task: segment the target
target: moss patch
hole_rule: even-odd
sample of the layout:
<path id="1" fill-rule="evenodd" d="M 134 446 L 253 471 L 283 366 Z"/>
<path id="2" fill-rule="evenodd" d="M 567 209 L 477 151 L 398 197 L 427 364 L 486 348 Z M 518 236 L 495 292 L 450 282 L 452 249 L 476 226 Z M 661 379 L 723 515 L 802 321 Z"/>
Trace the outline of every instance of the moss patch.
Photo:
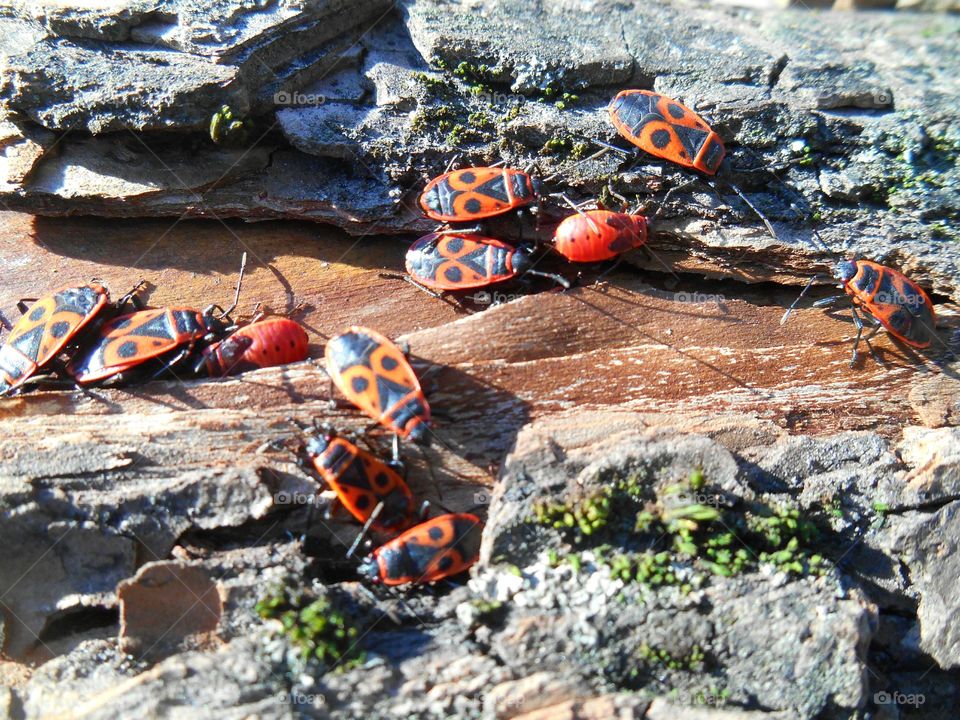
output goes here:
<path id="1" fill-rule="evenodd" d="M 342 610 L 326 597 L 312 599 L 289 588 L 277 588 L 259 600 L 255 607 L 258 614 L 265 619 L 279 620 L 286 638 L 300 653 L 300 661 L 304 663 L 315 661 L 321 663 L 328 670 L 342 671 L 361 665 L 365 660 L 365 655 L 357 646 L 361 631 Z"/>
<path id="2" fill-rule="evenodd" d="M 820 533 L 817 524 L 794 507 L 775 507 L 757 503 L 730 508 L 723 504 L 719 492 L 712 492 L 706 478 L 698 470 L 683 482 L 650 491 L 638 475 L 610 479 L 601 488 L 563 502 L 543 502 L 536 504 L 530 522 L 556 530 L 571 547 L 570 552 L 547 551 L 551 564 L 567 563 L 578 572 L 583 562 L 582 551 L 590 548 L 596 561 L 607 567 L 613 577 L 654 587 L 673 584 L 688 592 L 694 579 L 701 580 L 711 575 L 730 577 L 757 570 L 763 564 L 792 575 L 822 574 L 826 568 L 824 558 L 813 550 Z"/>

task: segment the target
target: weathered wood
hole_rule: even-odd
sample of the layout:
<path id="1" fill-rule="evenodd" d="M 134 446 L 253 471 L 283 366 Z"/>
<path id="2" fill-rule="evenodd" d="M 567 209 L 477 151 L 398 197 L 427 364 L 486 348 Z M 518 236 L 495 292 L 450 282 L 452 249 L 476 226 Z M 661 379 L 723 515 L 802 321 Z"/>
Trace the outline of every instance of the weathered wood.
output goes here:
<path id="1" fill-rule="evenodd" d="M 940 331 L 941 346 L 928 353 L 911 352 L 882 335 L 874 344 L 888 367 L 877 366 L 864 348 L 857 366 L 848 367 L 853 326 L 847 314 L 799 308 L 784 327 L 778 324 L 796 289 L 699 280 L 693 275 L 655 274 L 624 266 L 600 285 L 589 284 L 596 273 L 585 268 L 581 286 L 565 292 L 539 291 L 469 315 L 400 281 L 379 278 L 380 271 L 401 269 L 404 244 L 392 238 L 348 238 L 338 232 L 283 223 L 255 224 L 116 222 L 108 226 L 89 220 L 37 220 L 7 213 L 0 252 L 8 281 L 0 291 L 0 305 L 10 320 L 18 297 L 39 295 L 56 286 L 98 277 L 120 292 L 142 278 L 150 282 L 149 304 L 201 305 L 230 298 L 242 249 L 251 256 L 241 302 L 245 313 L 258 301 L 278 312 L 290 312 L 310 330 L 312 361 L 221 380 L 160 381 L 125 389 L 94 389 L 87 393 L 46 390 L 0 400 L 0 474 L 8 496 L 32 509 L 9 533 L 37 535 L 36 549 L 8 567 L 9 583 L 26 570 L 49 578 L 45 583 L 25 585 L 3 599 L 19 621 L 7 625 L 5 649 L 15 656 L 49 657 L 37 641 L 51 619 L 90 606 L 113 606 L 113 585 L 147 561 L 165 558 L 185 534 L 251 526 L 253 535 L 302 532 L 306 510 L 289 499 L 312 494 L 318 486 L 275 441 L 292 441 L 296 434 L 286 419 L 321 419 L 344 431 L 363 432 L 371 423 L 332 391 L 320 367 L 324 340 L 351 323 L 365 324 L 406 341 L 437 417 L 430 448 L 403 447 L 415 495 L 451 509 L 483 508 L 498 467 L 521 428 L 530 421 L 568 410 L 611 407 L 639 412 L 651 425 L 687 417 L 692 425 L 772 421 L 789 432 L 816 435 L 844 429 L 874 429 L 892 439 L 910 424 L 939 425 L 960 413 L 960 386 L 954 368 L 943 364 L 951 328 Z M 354 523 L 316 519 L 313 534 L 333 545 L 350 543 L 358 530 Z M 85 566 L 76 557 L 110 557 L 116 572 L 99 574 L 102 584 L 77 591 Z M 85 531 L 72 533 L 49 554 L 50 528 L 66 518 L 83 519 Z M 374 428 L 369 440 L 386 454 L 390 437 Z"/>

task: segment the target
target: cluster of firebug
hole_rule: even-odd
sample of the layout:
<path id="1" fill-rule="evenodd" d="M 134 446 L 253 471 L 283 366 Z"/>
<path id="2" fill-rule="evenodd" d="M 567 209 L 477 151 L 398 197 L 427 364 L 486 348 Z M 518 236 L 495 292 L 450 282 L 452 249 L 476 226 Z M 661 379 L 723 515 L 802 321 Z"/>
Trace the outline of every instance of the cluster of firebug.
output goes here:
<path id="1" fill-rule="evenodd" d="M 503 167 L 474 167 L 445 172 L 429 181 L 419 197 L 419 206 L 427 217 L 449 226 L 415 240 L 406 253 L 406 271 L 410 280 L 432 294 L 471 290 L 511 280 L 526 274 L 547 275 L 568 288 L 566 279 L 533 270 L 535 249 L 529 244 L 514 245 L 481 234 L 479 221 L 540 204 L 544 196 L 542 182 L 525 171 Z M 936 315 L 931 300 L 920 286 L 896 270 L 868 260 L 850 259 L 838 263 L 835 274 L 846 294 L 814 303 L 821 306 L 848 297 L 857 331 L 850 366 L 856 364 L 858 343 L 863 339 L 876 359 L 870 340 L 882 327 L 897 340 L 915 348 L 928 348 L 935 337 Z M 611 122 L 621 136 L 645 152 L 710 177 L 717 175 L 727 151 L 721 138 L 703 118 L 678 101 L 648 90 L 623 90 L 607 106 Z M 571 263 L 593 263 L 608 260 L 645 245 L 648 238 L 648 219 L 642 215 L 599 208 L 584 210 L 574 204 L 575 212 L 558 223 L 548 246 Z M 741 198 L 756 212 L 773 233 L 772 226 L 741 191 L 731 184 Z M 875 327 L 864 337 L 865 326 L 861 311 Z M 815 276 L 801 294 L 800 298 L 816 280 Z M 794 303 L 780 322 L 787 320 Z"/>
<path id="2" fill-rule="evenodd" d="M 482 524 L 479 518 L 469 513 L 450 512 L 430 519 L 426 519 L 426 504 L 418 510 L 411 489 L 396 468 L 400 464 L 396 452 L 391 465 L 329 429 L 309 428 L 302 451 L 315 472 L 336 495 L 336 502 L 364 526 L 348 557 L 369 530 L 387 539 L 360 564 L 359 573 L 372 582 L 393 585 L 431 583 L 465 571 L 478 559 Z M 353 326 L 329 340 L 325 349 L 326 371 L 335 387 L 354 405 L 397 437 L 429 445 L 431 412 L 419 380 L 404 352 L 385 336 L 369 328 Z"/>
<path id="3" fill-rule="evenodd" d="M 260 368 L 302 361 L 308 356 L 308 337 L 302 326 L 287 317 L 268 317 L 238 327 L 229 317 L 236 304 L 225 310 L 214 304 L 202 311 L 190 307 L 144 308 L 137 294 L 143 283 L 113 303 L 107 288 L 95 280 L 87 284 L 67 287 L 35 300 L 21 300 L 17 307 L 23 312 L 0 347 L 0 395 L 19 392 L 38 385 L 65 385 L 77 387 L 127 383 L 160 377 L 176 371 L 193 376 L 221 377 Z M 237 286 L 238 297 L 243 272 Z"/>

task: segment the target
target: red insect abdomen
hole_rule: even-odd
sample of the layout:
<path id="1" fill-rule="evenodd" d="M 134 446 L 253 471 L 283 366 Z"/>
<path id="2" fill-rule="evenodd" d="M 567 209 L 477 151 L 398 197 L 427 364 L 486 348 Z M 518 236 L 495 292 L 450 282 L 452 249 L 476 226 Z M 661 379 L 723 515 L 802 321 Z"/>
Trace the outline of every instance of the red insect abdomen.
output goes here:
<path id="1" fill-rule="evenodd" d="M 287 318 L 273 317 L 241 328 L 220 343 L 210 348 L 205 352 L 208 370 L 211 375 L 224 376 L 260 368 L 276 366 L 306 360 L 309 352 L 309 342 L 307 334 L 300 324 Z"/>
<path id="2" fill-rule="evenodd" d="M 642 246 L 647 240 L 647 229 L 645 217 L 602 210 L 591 210 L 582 214 L 576 213 L 566 218 L 557 228 L 554 235 L 554 245 L 557 251 L 569 260 L 575 262 L 597 262 L 609 259 L 629 250 Z"/>

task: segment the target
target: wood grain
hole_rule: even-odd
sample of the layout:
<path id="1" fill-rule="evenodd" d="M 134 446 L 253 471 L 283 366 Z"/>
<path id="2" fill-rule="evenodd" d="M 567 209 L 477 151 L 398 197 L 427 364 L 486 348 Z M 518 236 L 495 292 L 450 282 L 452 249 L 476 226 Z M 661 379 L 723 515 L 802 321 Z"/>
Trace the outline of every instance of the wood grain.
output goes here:
<path id="1" fill-rule="evenodd" d="M 876 429 L 891 436 L 918 420 L 922 404 L 935 400 L 910 389 L 937 377 L 939 399 L 956 392 L 956 373 L 942 362 L 951 329 L 941 331 L 942 347 L 920 355 L 881 335 L 875 346 L 888 367 L 879 366 L 863 351 L 856 367 L 848 367 L 853 326 L 848 314 L 800 308 L 783 327 L 778 322 L 796 290 L 772 285 L 751 286 L 621 268 L 601 286 L 586 284 L 567 292 L 541 291 L 469 315 L 402 282 L 380 278 L 379 272 L 401 268 L 404 243 L 394 238 L 351 238 L 329 228 L 287 223 L 162 222 L 32 218 L 7 212 L 0 256 L 8 281 L 0 291 L 0 306 L 11 319 L 17 297 L 37 295 L 52 287 L 97 277 L 122 290 L 143 277 L 150 282 L 149 304 L 204 304 L 230 298 L 241 251 L 251 254 L 241 302 L 248 309 L 257 301 L 278 312 L 290 312 L 310 330 L 314 358 L 321 357 L 324 340 L 349 324 L 365 324 L 408 342 L 437 416 L 433 446 L 424 454 L 409 450 L 412 464 L 428 478 L 425 459 L 440 486 L 431 495 L 447 504 L 465 499 L 473 485 L 487 485 L 519 428 L 533 418 L 578 408 L 617 406 L 643 413 L 711 413 L 771 420 L 794 433 L 822 434 L 846 429 Z M 99 389 L 87 395 L 48 390 L 0 401 L 3 456 L 0 472 L 16 475 L 27 470 L 15 461 L 19 448 L 58 436 L 95 438 L 107 457 L 110 447 L 135 447 L 139 435 L 171 431 L 186 457 L 169 472 L 232 464 L 271 465 L 255 448 L 287 431 L 286 417 L 321 418 L 347 429 L 365 429 L 369 423 L 341 400 L 333 410 L 327 379 L 313 362 L 217 381 L 157 382 L 129 389 Z M 298 472 L 287 460 L 276 460 L 284 472 Z M 125 469 L 103 467 L 106 476 Z"/>

